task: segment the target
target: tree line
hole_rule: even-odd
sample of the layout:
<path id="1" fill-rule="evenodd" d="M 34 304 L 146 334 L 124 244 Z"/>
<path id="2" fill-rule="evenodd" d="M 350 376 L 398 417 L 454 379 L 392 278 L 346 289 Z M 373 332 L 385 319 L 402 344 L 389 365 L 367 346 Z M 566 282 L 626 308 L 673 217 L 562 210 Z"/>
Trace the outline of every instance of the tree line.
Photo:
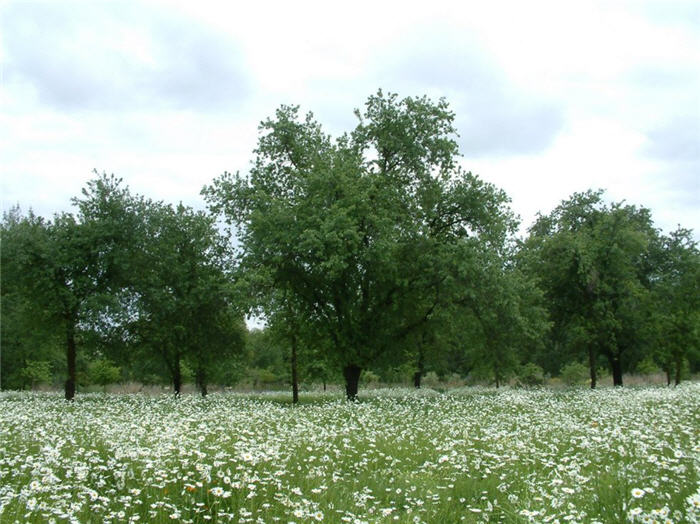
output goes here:
<path id="1" fill-rule="evenodd" d="M 361 375 L 369 372 L 389 379 L 410 376 L 417 387 L 427 372 L 486 378 L 498 386 L 518 372 L 532 377 L 586 368 L 593 388 L 602 369 L 608 369 L 618 387 L 624 372 L 656 365 L 675 383 L 700 367 L 699 304 L 700 255 L 691 231 L 681 228 L 667 235 L 655 228 L 649 210 L 622 202 L 607 203 L 601 190 L 574 194 L 550 213 L 539 216 L 523 239 L 516 235 L 518 225 L 506 193 L 460 167 L 453 113 L 444 99 L 435 102 L 425 97 L 403 98 L 378 91 L 357 114 L 358 126 L 334 140 L 310 114 L 300 115 L 298 106 L 283 106 L 263 124 L 250 173 L 224 173 L 203 189 L 208 211 L 154 201 L 131 193 L 117 177 L 97 174 L 73 201 L 76 211 L 48 219 L 14 208 L 2 216 L 2 388 L 24 387 L 51 371 L 65 374 L 65 397 L 72 400 L 83 369 L 97 383 L 128 379 L 145 383 L 169 380 L 178 395 L 186 377 L 206 396 L 208 384 L 231 384 L 257 373 L 256 380 L 286 376 L 296 402 L 300 380 L 343 381 L 348 399 L 356 398 Z M 265 319 L 265 331 L 247 331 L 244 319 L 251 313 Z"/>

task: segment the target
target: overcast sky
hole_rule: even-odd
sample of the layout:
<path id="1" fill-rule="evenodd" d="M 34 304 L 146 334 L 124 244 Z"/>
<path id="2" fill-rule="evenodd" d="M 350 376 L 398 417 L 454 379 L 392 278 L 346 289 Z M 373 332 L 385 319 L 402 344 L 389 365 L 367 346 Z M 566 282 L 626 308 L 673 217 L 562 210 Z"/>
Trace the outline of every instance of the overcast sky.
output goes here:
<path id="1" fill-rule="evenodd" d="M 603 187 L 609 199 L 650 207 L 657 226 L 669 231 L 679 224 L 700 231 L 700 4 L 697 0 L 466 2 L 432 0 L 420 2 L 240 2 L 86 2 L 17 0 L 0 3 L 0 49 L 2 92 L 0 112 L 0 186 L 3 210 L 17 203 L 44 216 L 70 209 L 70 202 L 97 169 L 122 177 L 133 191 L 151 198 L 204 207 L 199 190 L 224 171 L 247 171 L 257 139 L 257 126 L 281 104 L 297 104 L 309 111 L 335 136 L 355 126 L 353 111 L 379 88 L 403 95 L 445 96 L 455 112 L 464 167 L 504 189 L 527 227 L 539 211 L 546 213 L 574 192 Z"/>

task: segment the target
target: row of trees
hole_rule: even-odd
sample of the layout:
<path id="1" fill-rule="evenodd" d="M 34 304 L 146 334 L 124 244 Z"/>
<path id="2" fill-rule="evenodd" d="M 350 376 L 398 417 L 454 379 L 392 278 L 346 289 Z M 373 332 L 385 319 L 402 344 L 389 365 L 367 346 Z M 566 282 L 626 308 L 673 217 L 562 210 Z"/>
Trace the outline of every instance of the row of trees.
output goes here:
<path id="1" fill-rule="evenodd" d="M 571 362 L 586 362 L 593 388 L 601 365 L 610 368 L 615 385 L 622 385 L 622 373 L 653 361 L 679 382 L 684 366 L 698 370 L 698 348 L 700 256 L 691 232 L 680 228 L 666 237 L 655 229 L 648 210 L 623 203 L 607 203 L 599 190 L 573 195 L 550 214 L 539 217 L 524 240 L 516 239 L 517 224 L 506 194 L 460 167 L 452 113 L 443 99 L 435 103 L 424 97 L 403 99 L 380 92 L 369 98 L 355 130 L 333 140 L 310 115 L 301 117 L 297 107 L 282 106 L 273 118 L 262 123 L 253 166 L 248 175 L 225 173 L 203 190 L 210 213 L 154 202 L 130 194 L 114 177 L 98 176 L 75 202 L 78 214 L 60 214 L 50 221 L 14 210 L 3 218 L 3 369 L 16 370 L 62 340 L 67 364 L 66 398 L 74 395 L 76 348 L 80 344 L 98 358 L 111 358 L 138 379 L 166 372 L 179 393 L 183 363 L 193 370 L 202 393 L 210 382 L 233 384 L 253 349 L 264 352 L 266 343 L 284 348 L 295 401 L 301 376 L 324 381 L 342 375 L 349 400 L 356 397 L 362 371 L 411 374 L 417 387 L 427 371 L 487 376 L 498 386 L 520 366 L 529 362 L 554 375 Z M 266 332 L 245 336 L 243 317 L 251 312 L 266 318 Z"/>
<path id="2" fill-rule="evenodd" d="M 219 232 L 211 216 L 180 205 L 176 207 L 134 196 L 116 178 L 102 175 L 89 182 L 81 197 L 74 199 L 77 214 L 61 213 L 49 221 L 31 214 L 22 215 L 16 207 L 3 216 L 2 231 L 2 335 L 4 386 L 16 386 L 26 380 L 27 363 L 57 361 L 57 351 L 63 351 L 66 372 L 65 395 L 68 400 L 75 396 L 79 347 L 85 348 L 93 359 L 108 359 L 130 371 L 134 378 L 147 382 L 164 373 L 171 378 L 176 394 L 181 390 L 183 362 L 194 370 L 198 386 L 205 393 L 210 380 L 222 381 L 227 373 L 218 363 L 240 354 L 245 334 L 243 315 L 231 284 L 231 256 L 229 243 Z"/>

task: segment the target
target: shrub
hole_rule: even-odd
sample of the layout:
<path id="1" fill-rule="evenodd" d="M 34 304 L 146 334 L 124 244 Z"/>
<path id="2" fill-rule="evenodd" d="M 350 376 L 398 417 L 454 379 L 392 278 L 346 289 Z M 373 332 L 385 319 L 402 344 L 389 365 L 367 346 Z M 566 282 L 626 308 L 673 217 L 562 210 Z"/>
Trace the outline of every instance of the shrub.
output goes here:
<path id="1" fill-rule="evenodd" d="M 50 383 L 52 377 L 50 363 L 46 361 L 38 361 L 28 360 L 21 372 L 22 379 L 30 384 L 32 390 L 35 386 L 42 383 Z"/>
<path id="2" fill-rule="evenodd" d="M 379 375 L 370 370 L 365 370 L 367 371 L 363 371 L 361 378 L 362 382 L 367 385 L 373 385 L 375 386 L 379 384 L 380 380 Z"/>
<path id="3" fill-rule="evenodd" d="M 121 378 L 121 369 L 108 359 L 100 359 L 90 363 L 88 366 L 88 377 L 90 382 L 104 387 L 109 384 L 120 382 Z"/>
<path id="4" fill-rule="evenodd" d="M 647 356 L 636 365 L 636 370 L 638 374 L 646 376 L 654 374 L 661 372 L 660 368 L 657 365 L 654 361 L 652 357 Z"/>
<path id="5" fill-rule="evenodd" d="M 264 386 L 274 384 L 283 380 L 282 378 L 277 376 L 273 371 L 267 368 L 261 369 L 254 369 L 252 373 L 253 375 L 254 385 L 260 384 Z"/>
<path id="6" fill-rule="evenodd" d="M 589 380 L 589 368 L 580 362 L 571 362 L 564 366 L 561 371 L 561 380 L 568 386 L 584 384 Z"/>
<path id="7" fill-rule="evenodd" d="M 538 364 L 530 362 L 521 366 L 518 372 L 518 381 L 521 385 L 528 386 L 536 386 L 544 384 L 544 371 Z"/>
<path id="8" fill-rule="evenodd" d="M 422 383 L 424 386 L 434 388 L 439 386 L 441 382 L 439 377 L 436 372 L 430 371 L 422 378 Z"/>

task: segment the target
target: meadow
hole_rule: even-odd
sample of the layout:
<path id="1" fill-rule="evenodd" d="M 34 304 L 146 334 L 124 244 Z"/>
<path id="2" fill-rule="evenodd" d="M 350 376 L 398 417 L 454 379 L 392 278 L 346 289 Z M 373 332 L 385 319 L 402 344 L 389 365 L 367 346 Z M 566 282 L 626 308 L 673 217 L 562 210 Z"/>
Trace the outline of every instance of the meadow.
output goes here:
<path id="1" fill-rule="evenodd" d="M 306 393 L 297 407 L 287 403 L 288 395 L 217 393 L 204 398 L 195 395 L 171 396 L 80 394 L 71 404 L 55 393 L 0 393 L 0 522 L 175 522 L 326 523 L 581 522 L 700 522 L 700 383 L 687 383 L 676 388 L 638 387 L 566 390 L 463 388 L 443 394 L 430 390 L 389 389 L 365 392 L 355 404 L 344 401 L 338 393 Z"/>

